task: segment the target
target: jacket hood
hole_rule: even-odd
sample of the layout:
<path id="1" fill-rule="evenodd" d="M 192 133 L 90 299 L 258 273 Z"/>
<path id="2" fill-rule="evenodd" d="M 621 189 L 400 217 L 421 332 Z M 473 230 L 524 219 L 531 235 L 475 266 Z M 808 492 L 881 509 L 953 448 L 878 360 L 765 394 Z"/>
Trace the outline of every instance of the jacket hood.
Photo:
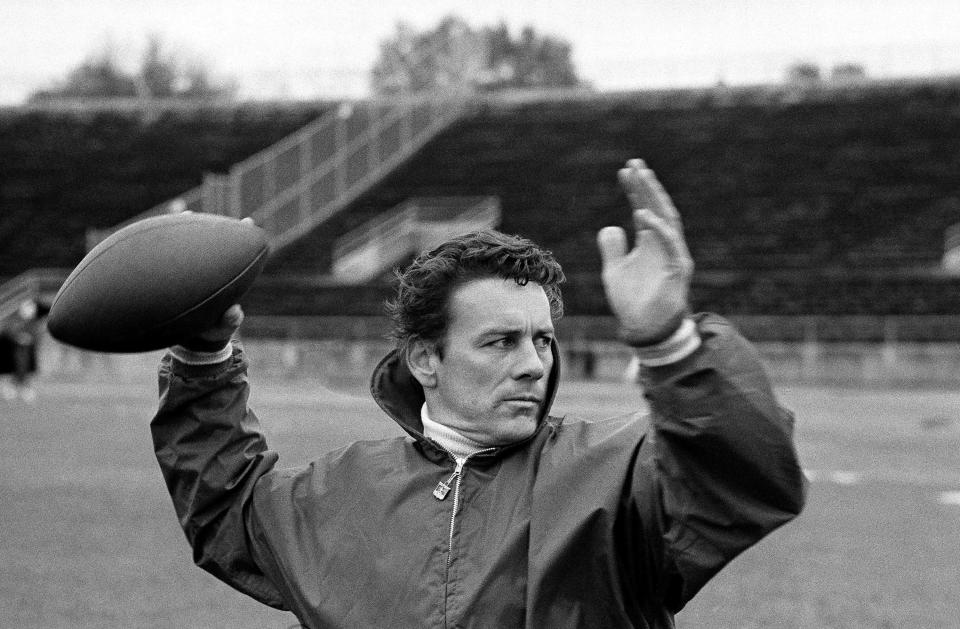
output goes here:
<path id="1" fill-rule="evenodd" d="M 392 418 L 409 434 L 421 443 L 430 443 L 424 435 L 421 417 L 421 409 L 425 399 L 422 386 L 411 374 L 405 361 L 397 350 L 393 350 L 378 363 L 372 375 L 370 388 L 372 396 L 382 410 Z M 560 351 L 555 339 L 551 345 L 553 365 L 549 374 L 544 401 L 538 420 L 538 430 L 548 415 L 558 389 L 560 374 Z"/>

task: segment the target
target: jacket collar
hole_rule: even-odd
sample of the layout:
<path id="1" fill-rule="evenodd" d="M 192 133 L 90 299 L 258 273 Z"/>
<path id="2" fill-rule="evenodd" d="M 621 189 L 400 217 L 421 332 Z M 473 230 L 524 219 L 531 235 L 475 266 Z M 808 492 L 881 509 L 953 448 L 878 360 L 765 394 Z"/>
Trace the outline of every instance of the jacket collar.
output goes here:
<path id="1" fill-rule="evenodd" d="M 424 436 L 420 412 L 425 400 L 422 387 L 410 372 L 405 361 L 397 351 L 393 350 L 382 359 L 373 371 L 370 387 L 372 396 L 383 411 L 393 419 L 409 434 L 420 443 L 436 447 L 433 443 Z M 553 366 L 548 377 L 545 399 L 538 422 L 538 431 L 544 424 L 557 392 L 560 376 L 560 352 L 555 339 L 550 347 L 553 357 Z M 516 444 L 510 444 L 497 449 L 498 451 Z"/>

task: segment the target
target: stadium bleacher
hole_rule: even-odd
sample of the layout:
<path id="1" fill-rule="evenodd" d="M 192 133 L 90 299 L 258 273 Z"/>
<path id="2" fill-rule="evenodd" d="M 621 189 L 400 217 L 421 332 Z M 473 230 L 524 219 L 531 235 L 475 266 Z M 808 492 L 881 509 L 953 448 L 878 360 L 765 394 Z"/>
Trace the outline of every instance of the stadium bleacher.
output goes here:
<path id="1" fill-rule="evenodd" d="M 85 253 L 86 229 L 109 227 L 138 214 L 197 185 L 205 172 L 222 172 L 232 164 L 288 135 L 331 108 L 327 103 L 274 106 L 198 107 L 160 111 L 105 109 L 74 110 L 0 109 L 0 281 L 35 267 L 73 267 Z"/>
<path id="2" fill-rule="evenodd" d="M 570 315 L 608 314 L 595 277 L 600 266 L 593 235 L 605 224 L 627 224 L 628 213 L 614 173 L 628 157 L 642 156 L 658 174 L 683 214 L 689 244 L 697 265 L 693 294 L 694 306 L 737 315 L 945 315 L 960 312 L 960 280 L 940 270 L 945 230 L 960 219 L 960 81 L 864 85 L 837 89 L 731 88 L 572 97 L 483 97 L 475 112 L 448 128 L 411 159 L 309 235 L 277 253 L 248 302 L 253 315 L 375 314 L 387 289 L 383 278 L 364 287 L 336 287 L 328 281 L 334 240 L 411 197 L 489 195 L 500 198 L 503 231 L 528 235 L 554 250 L 571 277 L 565 292 Z M 0 278 L 37 266 L 71 267 L 82 256 L 84 228 L 120 222 L 197 184 L 204 171 L 219 171 L 304 124 L 324 109 L 290 105 L 252 113 L 247 110 L 169 114 L 149 122 L 108 112 L 85 116 L 6 112 L 0 119 L 0 162 L 3 166 Z"/>

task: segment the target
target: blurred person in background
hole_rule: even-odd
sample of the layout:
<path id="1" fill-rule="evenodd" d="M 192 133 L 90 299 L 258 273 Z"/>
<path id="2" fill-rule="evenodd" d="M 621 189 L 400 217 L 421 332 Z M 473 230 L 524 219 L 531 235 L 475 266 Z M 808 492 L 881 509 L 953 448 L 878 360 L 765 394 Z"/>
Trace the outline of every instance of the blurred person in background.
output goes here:
<path id="1" fill-rule="evenodd" d="M 559 382 L 559 348 L 553 324 L 562 316 L 562 269 L 549 252 L 526 239 L 490 231 L 458 237 L 419 257 L 400 275 L 396 298 L 390 305 L 397 347 L 376 368 L 370 389 L 379 406 L 404 430 L 396 439 L 358 442 L 326 454 L 300 469 L 280 469 L 276 452 L 269 450 L 248 398 L 247 362 L 241 345 L 231 338 L 242 322 L 242 309 L 234 305 L 218 326 L 167 352 L 160 369 L 161 403 L 151 425 L 158 461 L 198 565 L 262 603 L 292 611 L 305 627 L 674 627 L 674 616 L 728 561 L 801 512 L 806 489 L 793 442 L 793 416 L 778 404 L 754 348 L 718 315 L 689 313 L 688 294 L 692 266 L 678 212 L 650 169 L 640 160 L 630 160 L 618 176 L 634 211 L 636 243 L 631 251 L 623 228 L 607 227 L 598 234 L 606 295 L 620 323 L 622 340 L 634 349 L 650 413 L 589 422 L 549 415 Z"/>
<path id="2" fill-rule="evenodd" d="M 0 373 L 6 372 L 11 374 L 11 379 L 0 383 L 0 396 L 9 401 L 19 398 L 28 403 L 34 403 L 37 394 L 32 384 L 32 379 L 37 369 L 37 348 L 38 328 L 42 314 L 40 308 L 35 300 L 27 299 L 20 304 L 16 312 L 3 323 L 0 331 Z"/>

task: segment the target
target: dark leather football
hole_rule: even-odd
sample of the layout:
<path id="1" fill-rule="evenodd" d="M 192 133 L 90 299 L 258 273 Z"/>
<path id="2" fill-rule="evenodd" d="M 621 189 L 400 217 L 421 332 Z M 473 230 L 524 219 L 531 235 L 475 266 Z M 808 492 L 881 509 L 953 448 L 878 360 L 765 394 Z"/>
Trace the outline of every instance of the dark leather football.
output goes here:
<path id="1" fill-rule="evenodd" d="M 216 324 L 224 312 L 241 298 L 261 272 L 270 251 L 266 233 L 251 223 L 228 217 L 198 213 L 182 213 L 144 219 L 119 230 L 93 248 L 70 274 L 61 287 L 51 307 L 47 324 L 50 334 L 59 341 L 79 348 L 101 352 L 129 353 L 151 351 L 177 344 Z"/>

